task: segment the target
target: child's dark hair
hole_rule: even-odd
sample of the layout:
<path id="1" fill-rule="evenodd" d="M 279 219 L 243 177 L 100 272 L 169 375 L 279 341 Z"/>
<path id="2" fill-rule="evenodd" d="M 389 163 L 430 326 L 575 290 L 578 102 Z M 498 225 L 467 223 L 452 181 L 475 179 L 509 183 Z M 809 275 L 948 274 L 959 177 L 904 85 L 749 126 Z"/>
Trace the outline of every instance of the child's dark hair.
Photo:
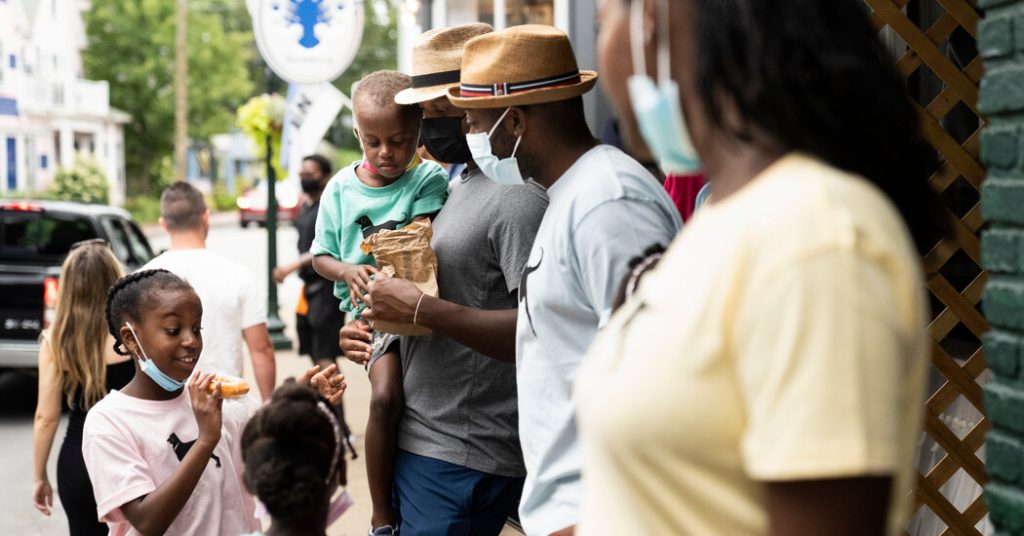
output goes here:
<path id="1" fill-rule="evenodd" d="M 400 105 L 395 102 L 395 96 L 401 91 L 411 86 L 411 77 L 401 72 L 389 70 L 379 70 L 366 75 L 353 85 L 352 96 L 353 110 L 359 110 L 366 106 L 373 108 L 385 108 L 394 107 L 399 110 L 403 121 L 418 124 L 422 117 L 422 110 L 418 104 L 408 105 Z"/>
<path id="2" fill-rule="evenodd" d="M 152 269 L 132 273 L 120 278 L 110 289 L 107 296 L 106 315 L 109 330 L 115 341 L 113 348 L 118 355 L 130 355 L 125 348 L 120 335 L 120 327 L 125 317 L 138 321 L 142 308 L 142 301 L 149 298 L 149 294 L 156 289 L 169 290 L 192 289 L 191 285 L 179 277 L 164 269 Z"/>
<path id="3" fill-rule="evenodd" d="M 330 476 L 332 462 L 343 468 L 345 463 L 342 448 L 337 442 L 333 423 L 325 413 L 324 407 L 336 416 L 334 408 L 311 387 L 294 383 L 286 383 L 277 389 L 269 403 L 258 411 L 246 424 L 241 441 L 242 458 L 245 465 L 244 478 L 249 490 L 257 496 L 275 520 L 287 521 L 304 517 L 312 512 L 326 500 L 339 471 Z M 336 453 L 338 462 L 333 462 Z"/>

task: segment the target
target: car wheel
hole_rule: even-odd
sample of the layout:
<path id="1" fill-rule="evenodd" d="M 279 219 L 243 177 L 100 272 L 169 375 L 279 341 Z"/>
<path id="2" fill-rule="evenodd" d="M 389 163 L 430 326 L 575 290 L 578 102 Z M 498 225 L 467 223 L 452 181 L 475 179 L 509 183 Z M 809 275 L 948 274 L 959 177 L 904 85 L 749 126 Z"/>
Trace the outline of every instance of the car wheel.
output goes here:
<path id="1" fill-rule="evenodd" d="M 244 229 L 248 227 L 250 222 L 247 220 L 240 220 L 240 227 Z"/>

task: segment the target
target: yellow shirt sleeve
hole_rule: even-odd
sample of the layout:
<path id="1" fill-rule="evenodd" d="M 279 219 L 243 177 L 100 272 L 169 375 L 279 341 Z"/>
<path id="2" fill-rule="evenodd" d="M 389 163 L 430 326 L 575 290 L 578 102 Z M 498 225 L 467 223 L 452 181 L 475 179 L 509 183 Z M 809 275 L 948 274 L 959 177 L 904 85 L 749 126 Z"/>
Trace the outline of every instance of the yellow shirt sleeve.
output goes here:
<path id="1" fill-rule="evenodd" d="M 742 460 L 750 478 L 765 481 L 792 480 L 896 473 L 901 466 L 901 438 L 907 430 L 906 407 L 919 401 L 903 387 L 917 368 L 912 361 L 920 358 L 915 328 L 907 324 L 905 305 L 913 302 L 915 278 L 900 272 L 901 263 L 859 253 L 852 243 L 807 252 L 753 279 L 736 306 L 736 319 L 730 339 L 735 348 L 736 372 L 747 420 L 741 439 Z"/>

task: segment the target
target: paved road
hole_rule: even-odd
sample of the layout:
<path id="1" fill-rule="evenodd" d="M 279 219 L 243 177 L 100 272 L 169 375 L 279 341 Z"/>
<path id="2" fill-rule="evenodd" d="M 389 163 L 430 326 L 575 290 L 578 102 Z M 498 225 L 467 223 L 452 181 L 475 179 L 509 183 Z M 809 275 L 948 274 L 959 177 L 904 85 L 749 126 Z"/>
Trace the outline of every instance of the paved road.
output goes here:
<path id="1" fill-rule="evenodd" d="M 0 484 L 0 534 L 57 536 L 67 534 L 66 519 L 60 509 L 47 519 L 31 506 L 30 496 L 32 484 L 32 419 L 35 402 L 35 378 L 19 374 L 9 374 L 0 378 Z M 232 215 L 213 217 L 208 247 L 224 254 L 260 273 L 266 273 L 266 232 L 259 228 L 240 229 Z M 349 466 L 350 490 L 358 505 L 331 528 L 331 536 L 366 534 L 369 518 L 369 502 L 362 456 Z M 369 389 L 365 374 L 359 366 L 343 364 L 350 386 L 346 399 L 348 421 L 358 438 L 362 438 L 368 410 Z M 294 342 L 294 304 L 302 283 L 293 275 L 279 289 L 282 317 L 289 326 L 286 332 Z M 292 352 L 278 352 L 278 380 L 299 374 L 309 363 Z M 294 260 L 297 235 L 294 228 L 286 226 L 278 231 L 279 261 L 284 262 Z M 145 230 L 155 250 L 159 251 L 168 247 L 168 240 L 158 227 L 150 227 Z M 56 485 L 56 456 L 64 431 L 63 419 L 50 459 L 50 476 Z M 355 447 L 362 453 L 361 439 Z"/>

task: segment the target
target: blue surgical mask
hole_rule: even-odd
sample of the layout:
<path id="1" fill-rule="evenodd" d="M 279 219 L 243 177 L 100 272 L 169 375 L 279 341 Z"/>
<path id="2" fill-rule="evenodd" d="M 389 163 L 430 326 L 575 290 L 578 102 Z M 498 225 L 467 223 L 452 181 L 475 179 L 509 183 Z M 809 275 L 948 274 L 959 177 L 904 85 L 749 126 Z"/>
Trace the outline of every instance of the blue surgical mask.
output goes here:
<path id="1" fill-rule="evenodd" d="M 643 20 L 644 0 L 632 0 L 630 38 L 635 73 L 627 82 L 632 107 L 641 135 L 661 169 L 666 175 L 677 175 L 692 174 L 701 170 L 702 164 L 691 142 L 680 102 L 678 84 L 671 79 L 668 18 L 668 0 L 655 0 L 659 12 L 656 17 L 658 21 L 658 83 L 647 75 L 643 41 Z"/>
<path id="2" fill-rule="evenodd" d="M 130 323 L 126 321 L 126 325 L 129 329 L 134 337 L 142 355 L 138 357 L 141 371 L 151 378 L 155 383 L 168 392 L 174 392 L 183 388 L 185 381 L 176 380 L 163 373 L 151 359 L 149 359 L 145 351 L 137 334 Z"/>
<path id="3" fill-rule="evenodd" d="M 474 161 L 485 176 L 498 183 L 510 185 L 516 185 L 524 183 L 515 155 L 523 136 L 518 137 L 511 156 L 507 158 L 499 159 L 492 151 L 490 139 L 509 112 L 510 106 L 500 117 L 488 133 L 472 133 L 466 135 L 466 141 Z"/>

